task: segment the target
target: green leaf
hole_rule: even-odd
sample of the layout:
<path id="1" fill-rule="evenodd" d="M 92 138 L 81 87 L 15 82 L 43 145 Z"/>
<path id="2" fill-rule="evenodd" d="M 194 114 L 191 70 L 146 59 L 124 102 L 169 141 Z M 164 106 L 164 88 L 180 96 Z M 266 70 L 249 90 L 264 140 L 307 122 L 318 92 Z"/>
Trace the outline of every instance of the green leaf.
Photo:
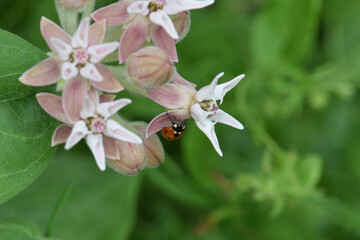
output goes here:
<path id="1" fill-rule="evenodd" d="M 23 72 L 35 65 L 47 55 L 24 40 L 6 31 L 0 30 L 0 96 L 0 147 L 1 151 L 0 160 L 0 203 L 3 203 L 17 194 L 35 180 L 46 167 L 53 156 L 55 152 L 56 148 L 51 148 L 50 143 L 55 121 L 41 109 L 35 98 L 34 94 L 38 91 L 44 90 L 44 88 L 39 88 L 29 87 L 21 84 L 18 79 Z"/>
<path id="2" fill-rule="evenodd" d="M 21 240 L 39 240 L 40 232 L 39 227 L 24 220 L 19 218 L 19 217 L 10 216 L 8 217 L 3 217 L 0 221 L 0 240 L 8 240 L 12 239 Z"/>
<path id="3" fill-rule="evenodd" d="M 141 173 L 132 177 L 125 176 L 117 173 L 109 168 L 104 172 L 99 170 L 93 157 L 90 150 L 85 145 L 78 146 L 70 152 L 60 150 L 47 170 L 33 185 L 13 199 L 2 206 L 2 208 L 8 211 L 12 211 L 22 215 L 33 222 L 39 223 L 44 235 L 53 211 L 57 211 L 50 236 L 54 238 L 65 239 L 87 240 L 92 239 L 109 239 L 124 240 L 128 239 L 135 223 L 138 196 L 142 179 Z M 60 207 L 57 203 L 63 197 L 70 185 L 72 189 Z"/>

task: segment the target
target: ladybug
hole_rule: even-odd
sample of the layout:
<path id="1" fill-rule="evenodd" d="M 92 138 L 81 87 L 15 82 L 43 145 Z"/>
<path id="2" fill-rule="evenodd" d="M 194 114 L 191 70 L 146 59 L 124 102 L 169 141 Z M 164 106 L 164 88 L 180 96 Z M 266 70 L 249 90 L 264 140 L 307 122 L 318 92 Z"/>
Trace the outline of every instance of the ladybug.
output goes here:
<path id="1" fill-rule="evenodd" d="M 174 141 L 180 138 L 184 132 L 186 128 L 185 120 L 182 122 L 175 122 L 170 119 L 169 114 L 168 117 L 171 122 L 172 126 L 169 126 L 162 129 L 161 132 L 164 138 L 169 141 Z"/>

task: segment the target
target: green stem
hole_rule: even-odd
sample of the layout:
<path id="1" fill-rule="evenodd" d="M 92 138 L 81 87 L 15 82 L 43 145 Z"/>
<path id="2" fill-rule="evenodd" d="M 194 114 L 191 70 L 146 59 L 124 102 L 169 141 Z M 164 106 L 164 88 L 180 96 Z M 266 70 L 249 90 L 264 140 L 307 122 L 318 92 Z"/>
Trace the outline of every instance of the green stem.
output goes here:
<path id="1" fill-rule="evenodd" d="M 286 153 L 268 133 L 264 128 L 261 123 L 254 118 L 251 114 L 249 109 L 247 106 L 247 97 L 248 89 L 250 85 L 251 82 L 247 82 L 249 83 L 243 85 L 240 94 L 236 95 L 239 96 L 238 106 L 246 119 L 247 119 L 247 124 L 251 129 L 256 137 L 268 148 L 271 152 L 279 157 L 283 157 Z"/>
<path id="2" fill-rule="evenodd" d="M 64 7 L 60 6 L 57 0 L 55 0 L 56 9 L 59 17 L 60 23 L 62 27 L 68 34 L 73 35 L 75 32 L 77 28 L 78 22 L 78 14 L 76 11 L 72 10 L 65 9 Z"/>
<path id="3" fill-rule="evenodd" d="M 60 197 L 56 203 L 56 204 L 53 210 L 45 232 L 45 237 L 50 237 L 53 227 L 55 219 L 56 216 L 59 210 L 64 204 L 70 195 L 71 192 L 75 184 L 75 182 L 73 182 L 64 192 Z"/>
<path id="4" fill-rule="evenodd" d="M 84 11 L 83 10 L 82 19 L 88 16 L 90 16 L 90 15 L 93 11 L 95 7 L 96 1 L 97 0 L 89 0 Z"/>

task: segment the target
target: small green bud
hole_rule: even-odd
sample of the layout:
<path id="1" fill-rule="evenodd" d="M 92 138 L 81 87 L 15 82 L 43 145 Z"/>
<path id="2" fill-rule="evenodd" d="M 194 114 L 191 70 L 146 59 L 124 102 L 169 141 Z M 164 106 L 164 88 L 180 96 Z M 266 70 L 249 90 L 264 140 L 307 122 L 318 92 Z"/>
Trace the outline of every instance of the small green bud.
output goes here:
<path id="1" fill-rule="evenodd" d="M 127 61 L 126 65 L 128 69 L 128 73 L 131 81 L 132 81 L 139 87 L 146 90 L 151 90 L 156 88 L 170 81 L 173 75 L 174 71 L 174 66 L 164 50 L 154 46 L 150 46 L 141 49 L 130 56 Z"/>
<path id="2" fill-rule="evenodd" d="M 135 122 L 133 126 L 137 129 L 140 136 L 143 140 L 143 144 L 145 148 L 147 157 L 147 162 L 146 167 L 150 168 L 154 168 L 159 166 L 164 160 L 164 149 L 162 144 L 160 140 L 156 134 L 151 135 L 149 138 L 145 138 L 147 124 L 143 122 Z"/>
<path id="3" fill-rule="evenodd" d="M 189 11 L 185 11 L 175 15 L 175 16 L 172 20 L 176 30 L 178 32 L 179 36 L 179 39 L 175 42 L 178 42 L 182 40 L 187 34 L 189 30 L 191 21 L 190 22 Z"/>
<path id="4" fill-rule="evenodd" d="M 146 166 L 147 158 L 146 152 L 143 144 L 138 144 L 120 141 L 117 141 L 117 145 L 120 153 L 120 159 L 115 160 L 107 159 L 107 165 L 116 171 L 123 174 L 128 175 L 135 175 L 139 172 Z"/>

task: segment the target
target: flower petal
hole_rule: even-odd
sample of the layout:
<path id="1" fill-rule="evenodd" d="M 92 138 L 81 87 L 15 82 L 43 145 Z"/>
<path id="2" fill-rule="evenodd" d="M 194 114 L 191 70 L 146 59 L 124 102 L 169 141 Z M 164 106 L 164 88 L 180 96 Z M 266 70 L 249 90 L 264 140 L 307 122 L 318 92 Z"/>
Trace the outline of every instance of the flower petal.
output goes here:
<path id="1" fill-rule="evenodd" d="M 178 62 L 178 58 L 175 44 L 175 40 L 166 32 L 164 28 L 158 25 L 152 25 L 150 35 L 151 33 L 151 38 L 154 44 L 160 48 L 162 48 L 168 55 L 170 59 L 174 62 Z"/>
<path id="2" fill-rule="evenodd" d="M 186 90 L 189 94 L 193 95 L 197 92 L 195 88 L 196 88 L 196 84 L 193 83 L 188 81 L 183 78 L 176 72 L 175 72 L 172 79 L 170 80 L 174 83 L 179 85 Z"/>
<path id="3" fill-rule="evenodd" d="M 113 102 L 106 102 L 99 104 L 96 110 L 96 112 L 105 118 L 107 118 L 109 117 L 118 111 L 122 108 L 131 103 L 131 101 L 132 100 L 123 98 Z"/>
<path id="4" fill-rule="evenodd" d="M 86 95 L 88 90 L 87 85 L 87 81 L 81 77 L 79 76 L 75 78 L 73 78 L 66 83 L 63 91 L 62 98 L 62 105 L 65 113 L 70 122 L 74 122 L 78 121 L 80 118 L 80 112 L 82 108 L 84 98 Z"/>
<path id="5" fill-rule="evenodd" d="M 172 22 L 170 17 L 162 10 L 157 10 L 157 11 L 150 13 L 149 17 L 152 22 L 159 25 L 163 27 L 168 34 L 174 39 L 178 39 L 179 37 L 179 36 Z"/>
<path id="6" fill-rule="evenodd" d="M 89 43 L 89 35 L 90 21 L 90 17 L 85 17 L 79 24 L 77 30 L 72 38 L 71 44 L 73 48 L 79 48 L 79 47 L 83 48 L 87 48 Z"/>
<path id="7" fill-rule="evenodd" d="M 193 97 L 193 95 L 189 94 L 186 90 L 179 85 L 167 83 L 159 87 L 154 89 L 147 92 L 150 99 L 151 99 L 157 103 L 167 108 L 174 109 L 182 108 L 183 109 L 189 108 Z"/>
<path id="8" fill-rule="evenodd" d="M 120 159 L 120 153 L 117 144 L 117 140 L 113 138 L 109 137 L 108 137 L 105 135 L 103 135 L 103 143 L 105 154 L 106 157 L 112 159 Z"/>
<path id="9" fill-rule="evenodd" d="M 102 44 L 92 46 L 88 48 L 88 54 L 90 54 L 90 58 L 91 62 L 96 63 L 98 63 L 99 62 L 109 54 L 116 50 L 118 47 L 119 43 L 117 42 L 112 42 L 108 43 Z"/>
<path id="10" fill-rule="evenodd" d="M 112 94 L 102 94 L 100 97 L 100 103 L 110 102 L 114 101 L 114 100 L 116 97 L 116 95 Z"/>
<path id="11" fill-rule="evenodd" d="M 148 34 L 149 28 L 150 23 L 149 22 L 146 18 L 141 16 L 136 16 L 126 28 L 121 37 L 119 47 L 119 62 L 120 64 L 126 61 L 127 58 L 134 52 L 141 48 L 141 47 L 145 42 Z"/>
<path id="12" fill-rule="evenodd" d="M 228 91 L 229 91 L 239 83 L 245 76 L 246 75 L 242 74 L 235 78 L 230 81 L 227 82 L 216 86 L 215 88 L 214 99 L 216 100 L 220 100 L 220 105 L 223 101 L 223 98 Z"/>
<path id="13" fill-rule="evenodd" d="M 167 2 L 164 7 L 164 10 L 167 14 L 172 15 L 185 11 L 195 9 L 203 8 L 210 5 L 214 3 L 214 0 L 201 1 L 195 0 L 173 0 Z"/>
<path id="14" fill-rule="evenodd" d="M 243 130 L 244 128 L 242 124 L 237 120 L 227 113 L 223 111 L 220 109 L 219 108 L 216 112 L 216 115 L 215 115 L 210 118 L 213 121 L 218 122 L 231 126 L 238 129 Z"/>
<path id="15" fill-rule="evenodd" d="M 71 133 L 73 127 L 63 124 L 59 126 L 55 129 L 55 130 L 52 136 L 51 147 L 52 145 L 52 147 L 66 142 Z"/>
<path id="16" fill-rule="evenodd" d="M 122 90 L 123 90 L 123 88 L 121 84 L 119 82 L 112 74 L 104 65 L 100 63 L 96 63 L 95 65 L 97 70 L 98 70 L 103 78 L 103 80 L 99 82 L 93 81 L 91 79 L 91 85 L 98 89 L 102 91 L 113 93 L 116 93 Z"/>
<path id="17" fill-rule="evenodd" d="M 211 100 L 211 99 L 215 100 L 215 89 L 218 81 L 220 77 L 221 77 L 225 74 L 223 72 L 219 74 L 218 74 L 211 83 L 212 84 L 203 87 L 196 93 L 195 97 L 198 102 L 201 102 L 205 100 Z"/>
<path id="18" fill-rule="evenodd" d="M 96 107 L 94 102 L 93 101 L 89 96 L 85 96 L 84 100 L 83 101 L 83 106 L 80 112 L 80 116 L 83 120 L 84 119 L 91 117 L 95 117 L 95 111 Z"/>
<path id="19" fill-rule="evenodd" d="M 91 63 L 87 63 L 85 66 L 80 69 L 80 75 L 86 79 L 87 79 L 91 80 L 95 82 L 100 82 L 104 79 L 103 78 L 101 74 L 95 66 L 95 65 Z"/>
<path id="20" fill-rule="evenodd" d="M 62 62 L 59 58 L 55 57 L 51 57 L 51 58 L 46 59 L 36 65 L 30 69 L 25 72 L 19 79 L 22 83 L 27 85 L 34 86 L 40 86 L 49 85 L 53 84 L 57 82 L 61 79 L 61 66 Z"/>
<path id="21" fill-rule="evenodd" d="M 201 131 L 208 137 L 212 144 L 215 149 L 220 156 L 223 156 L 222 151 L 221 151 L 217 137 L 215 133 L 214 127 L 215 123 L 214 123 L 209 119 L 207 117 L 203 117 L 205 112 L 206 116 L 208 115 L 206 112 L 201 109 L 200 105 L 196 103 L 191 108 L 191 114 L 196 124 Z"/>
<path id="22" fill-rule="evenodd" d="M 85 122 L 81 120 L 75 123 L 73 127 L 70 135 L 66 141 L 65 148 L 67 150 L 68 150 L 78 143 L 81 139 L 85 137 L 86 135 L 91 133 L 88 129 Z"/>
<path id="23" fill-rule="evenodd" d="M 104 38 L 106 30 L 106 23 L 104 19 L 102 20 L 97 22 L 91 25 L 89 31 L 88 47 L 96 45 L 103 43 Z"/>
<path id="24" fill-rule="evenodd" d="M 139 14 L 143 16 L 147 16 L 149 12 L 149 8 L 148 8 L 150 1 L 138 1 L 134 2 L 128 6 L 127 11 L 130 14 Z"/>
<path id="25" fill-rule="evenodd" d="M 65 123 L 69 123 L 62 106 L 62 102 L 61 97 L 53 94 L 47 93 L 40 93 L 36 95 L 37 100 L 41 107 L 50 115 L 60 121 Z"/>
<path id="26" fill-rule="evenodd" d="M 69 45 L 71 44 L 71 37 L 56 24 L 50 20 L 44 17 L 41 18 L 40 27 L 41 33 L 46 42 L 50 49 L 54 52 L 56 52 L 56 48 L 55 50 L 50 42 L 50 39 L 54 37 L 60 39 Z"/>
<path id="27" fill-rule="evenodd" d="M 109 119 L 106 122 L 106 128 L 104 132 L 104 134 L 108 136 L 122 141 L 140 144 L 142 143 L 142 139 L 138 136 L 132 132 L 128 130 L 122 126 L 117 122 L 115 120 Z"/>
<path id="28" fill-rule="evenodd" d="M 97 164 L 101 171 L 103 171 L 106 169 L 105 154 L 103 143 L 103 141 L 102 134 L 89 134 L 86 138 L 86 142 L 92 152 Z"/>
<path id="29" fill-rule="evenodd" d="M 96 11 L 91 14 L 91 17 L 97 22 L 103 19 L 107 20 L 106 21 L 106 25 L 109 26 L 113 26 L 120 25 L 124 24 L 130 20 L 133 15 L 128 13 L 127 10 L 128 6 L 136 0 L 123 0 L 118 2 L 111 4 Z"/>
<path id="30" fill-rule="evenodd" d="M 180 122 L 190 118 L 190 114 L 185 110 L 172 110 L 160 114 L 153 119 L 149 124 L 147 127 L 146 132 L 146 138 L 148 138 L 155 133 L 161 130 L 165 127 L 172 126 L 171 119 L 175 119 Z"/>
<path id="31" fill-rule="evenodd" d="M 72 45 L 70 45 L 58 38 L 53 37 L 51 38 L 50 39 L 50 43 L 55 50 L 55 51 L 60 59 L 64 61 L 68 60 L 70 55 L 71 54 L 73 50 L 71 46 Z"/>
<path id="32" fill-rule="evenodd" d="M 76 63 L 64 62 L 61 67 L 61 75 L 62 79 L 67 80 L 68 80 L 77 76 L 78 74 L 78 68 L 76 67 Z"/>

